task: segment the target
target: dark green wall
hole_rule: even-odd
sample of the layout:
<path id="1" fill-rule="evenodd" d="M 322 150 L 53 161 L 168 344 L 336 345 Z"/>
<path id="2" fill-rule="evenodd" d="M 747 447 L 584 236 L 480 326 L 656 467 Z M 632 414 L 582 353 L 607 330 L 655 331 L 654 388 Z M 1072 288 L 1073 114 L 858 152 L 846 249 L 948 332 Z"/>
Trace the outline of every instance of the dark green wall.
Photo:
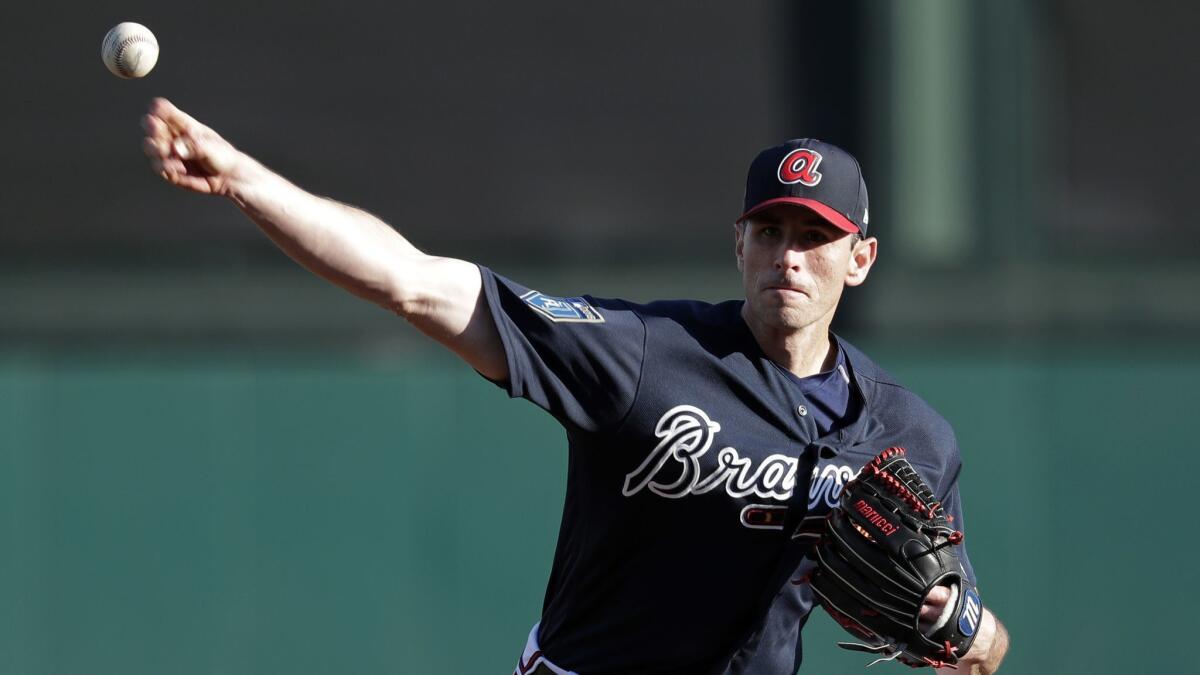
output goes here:
<path id="1" fill-rule="evenodd" d="M 61 356 L 11 353 L 0 357 L 0 672 L 28 674 L 288 673 L 508 673 L 538 612 L 558 523 L 565 467 L 562 434 L 549 417 L 440 355 L 380 363 L 320 355 L 257 359 L 200 354 Z M 949 355 L 928 348 L 874 350 L 880 360 L 952 419 L 964 451 L 968 544 L 988 602 L 1011 628 L 1015 643 L 1006 673 L 1137 673 L 1148 656 L 1184 672 L 1200 666 L 1189 646 L 1164 637 L 1163 625 L 1189 625 L 1197 580 L 1186 512 L 1187 476 L 1197 468 L 1189 432 L 1200 358 L 1181 349 L 1117 350 L 1054 357 L 1054 351 L 959 350 Z M 865 660 L 831 646 L 839 631 L 821 614 L 808 628 L 809 673 L 860 673 Z"/>

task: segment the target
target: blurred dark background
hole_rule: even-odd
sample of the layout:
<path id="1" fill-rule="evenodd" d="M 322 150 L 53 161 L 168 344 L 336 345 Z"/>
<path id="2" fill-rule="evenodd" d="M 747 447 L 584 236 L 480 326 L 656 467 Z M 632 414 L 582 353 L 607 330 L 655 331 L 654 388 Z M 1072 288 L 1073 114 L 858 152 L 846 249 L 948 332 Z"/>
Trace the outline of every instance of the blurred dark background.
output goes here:
<path id="1" fill-rule="evenodd" d="M 227 204 L 174 192 L 151 177 L 139 151 L 137 120 L 152 95 L 164 95 L 306 188 L 374 211 L 427 250 L 478 261 L 509 272 L 537 268 L 543 285 L 649 298 L 664 292 L 718 298 L 737 292 L 729 222 L 739 211 L 745 166 L 759 148 L 798 135 L 841 143 L 863 161 L 883 256 L 877 278 L 848 309 L 855 326 L 944 335 L 947 329 L 988 336 L 1019 330 L 1120 334 L 1193 333 L 1200 322 L 1200 304 L 1192 301 L 1200 228 L 1188 209 L 1200 138 L 1191 128 L 1197 65 L 1189 39 L 1199 11 L 1189 3 L 1165 3 L 1134 13 L 1118 3 L 1040 3 L 861 2 L 651 3 L 505 3 L 164 5 L 157 3 L 26 4 L 5 10 L 31 58 L 3 60 L 0 69 L 9 83 L 0 213 L 4 341 L 40 345 L 46 340 L 272 339 L 285 327 L 289 338 L 348 346 L 392 341 L 394 323 L 293 273 L 290 263 Z M 131 16 L 154 29 L 163 48 L 160 63 L 145 81 L 118 81 L 102 68 L 94 35 Z"/>
<path id="2" fill-rule="evenodd" d="M 851 150 L 863 163 L 881 256 L 868 285 L 847 295 L 837 326 L 947 414 L 963 442 L 971 552 L 988 600 L 1015 633 L 1010 672 L 1136 672 L 1143 652 L 1120 646 L 1153 642 L 1163 662 L 1197 670 L 1197 657 L 1160 638 L 1144 617 L 1188 621 L 1183 608 L 1196 599 L 1193 548 L 1168 550 L 1169 589 L 1134 598 L 1119 579 L 1142 563 L 1125 541 L 1179 535 L 1146 515 L 1173 508 L 1171 483 L 1194 468 L 1190 384 L 1200 373 L 1200 221 L 1191 210 L 1200 138 L 1194 131 L 1200 10 L 1195 3 L 875 1 L 330 3 L 19 3 L 3 10 L 18 56 L 0 60 L 6 92 L 0 114 L 0 534 L 8 552 L 0 563 L 0 673 L 508 672 L 537 613 L 557 527 L 565 461 L 560 433 L 547 416 L 498 392 L 384 311 L 346 296 L 295 266 L 229 204 L 169 189 L 146 168 L 137 121 L 152 96 L 165 96 L 301 186 L 375 212 L 426 251 L 474 260 L 548 293 L 630 297 L 738 298 L 730 222 L 740 211 L 745 168 L 758 149 L 798 135 L 822 138 Z M 100 38 L 126 19 L 150 26 L 163 48 L 157 68 L 143 81 L 118 81 L 100 63 Z M 862 663 L 829 647 L 838 630 L 819 618 L 808 630 L 808 672 L 858 672 Z"/>

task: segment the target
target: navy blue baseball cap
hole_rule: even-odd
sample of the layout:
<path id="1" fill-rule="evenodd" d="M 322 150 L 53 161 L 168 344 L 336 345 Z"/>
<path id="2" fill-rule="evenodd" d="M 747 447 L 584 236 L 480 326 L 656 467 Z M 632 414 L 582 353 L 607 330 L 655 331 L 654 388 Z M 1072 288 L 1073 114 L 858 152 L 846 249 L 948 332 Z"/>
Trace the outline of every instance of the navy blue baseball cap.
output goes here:
<path id="1" fill-rule="evenodd" d="M 739 222 L 768 207 L 782 203 L 796 204 L 808 208 L 841 230 L 866 236 L 868 219 L 868 200 L 866 188 L 857 159 L 839 147 L 814 139 L 794 139 L 764 150 L 754 159 L 748 171 L 743 214 L 738 218 Z"/>

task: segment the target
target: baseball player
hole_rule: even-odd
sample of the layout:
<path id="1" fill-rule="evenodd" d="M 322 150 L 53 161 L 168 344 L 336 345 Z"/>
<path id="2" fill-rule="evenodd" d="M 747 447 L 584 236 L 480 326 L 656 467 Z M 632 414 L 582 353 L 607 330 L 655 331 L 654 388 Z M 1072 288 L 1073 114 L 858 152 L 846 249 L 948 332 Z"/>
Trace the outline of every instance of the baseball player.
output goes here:
<path id="1" fill-rule="evenodd" d="M 356 208 L 307 193 L 271 171 L 165 100 L 155 99 L 144 119 L 144 148 L 155 172 L 174 186 L 229 198 L 290 256 L 321 277 L 397 313 L 502 388 L 543 408 L 563 424 L 569 441 L 568 494 L 542 616 L 533 627 L 514 673 L 532 673 L 794 673 L 803 658 L 800 633 L 814 603 L 808 580 L 812 526 L 835 505 L 842 485 L 882 448 L 902 445 L 959 529 L 963 522 L 958 487 L 959 453 L 950 424 L 858 350 L 828 330 L 845 287 L 863 284 L 877 256 L 877 239 L 868 236 L 867 192 L 855 158 L 831 144 L 799 138 L 761 152 L 749 167 L 744 208 L 734 227 L 737 265 L 743 276 L 745 299 L 714 304 L 683 300 L 639 304 L 613 299 L 551 296 L 464 261 L 424 254 L 381 220 Z M 1007 651 L 1007 632 L 989 611 L 983 611 L 972 647 L 957 661 L 963 672 L 992 673 Z M 939 588 L 927 596 L 921 615 L 932 620 L 948 603 L 948 592 Z M 963 550 L 963 568 L 974 577 Z"/>

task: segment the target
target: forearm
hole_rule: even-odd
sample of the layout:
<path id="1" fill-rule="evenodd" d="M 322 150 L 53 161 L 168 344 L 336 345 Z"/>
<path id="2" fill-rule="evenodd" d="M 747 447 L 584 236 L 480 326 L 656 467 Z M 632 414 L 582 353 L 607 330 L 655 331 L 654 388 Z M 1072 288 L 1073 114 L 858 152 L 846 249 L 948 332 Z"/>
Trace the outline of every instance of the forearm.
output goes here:
<path id="1" fill-rule="evenodd" d="M 405 300 L 401 278 L 406 268 L 424 255 L 396 231 L 376 217 L 360 209 L 306 192 L 243 153 L 240 159 L 236 179 L 230 181 L 226 195 L 287 254 L 309 270 L 356 295 L 401 313 Z"/>

